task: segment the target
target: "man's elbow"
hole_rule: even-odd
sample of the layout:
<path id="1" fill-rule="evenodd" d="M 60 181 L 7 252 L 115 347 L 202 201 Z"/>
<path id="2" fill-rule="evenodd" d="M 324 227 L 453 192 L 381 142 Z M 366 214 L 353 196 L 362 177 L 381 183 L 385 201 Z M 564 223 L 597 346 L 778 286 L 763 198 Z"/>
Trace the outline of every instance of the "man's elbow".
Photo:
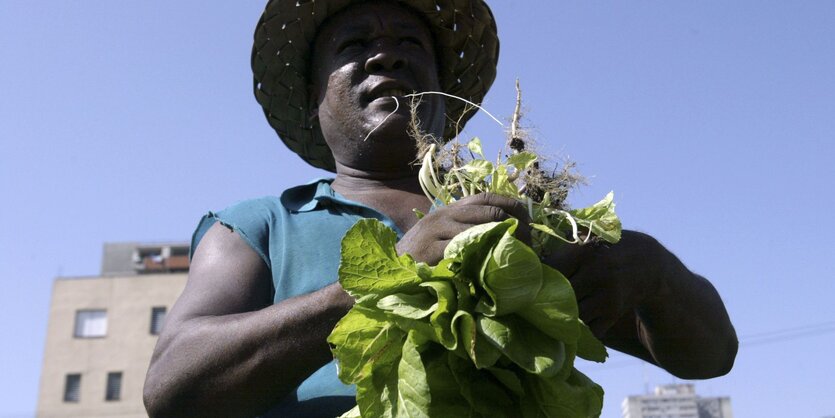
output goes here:
<path id="1" fill-rule="evenodd" d="M 177 390 L 172 385 L 170 380 L 159 374 L 159 367 L 152 362 L 145 380 L 143 391 L 143 399 L 144 405 L 149 417 L 172 417 L 183 416 L 183 403 L 176 399 Z"/>
<path id="2" fill-rule="evenodd" d="M 143 401 L 147 412 L 150 418 L 156 417 L 171 416 L 171 410 L 165 405 L 171 402 L 166 402 L 165 391 L 164 389 L 153 372 L 153 364 L 147 375 L 143 390 Z"/>
<path id="3" fill-rule="evenodd" d="M 146 381 L 143 391 L 143 402 L 147 413 L 149 417 L 159 417 L 164 415 L 164 411 L 161 409 L 159 400 L 157 393 L 152 389 L 149 386 Z"/>
<path id="4" fill-rule="evenodd" d="M 738 341 L 735 333 L 726 338 L 724 343 L 715 345 L 713 350 L 703 350 L 700 355 L 693 354 L 689 361 L 679 362 L 678 366 L 665 367 L 668 372 L 681 379 L 696 380 L 710 379 L 726 375 L 732 370 L 738 351 Z"/>
<path id="5" fill-rule="evenodd" d="M 726 330 L 724 333 L 723 344 L 719 344 L 720 349 L 717 355 L 718 359 L 718 366 L 710 376 L 705 378 L 712 378 L 727 375 L 732 369 L 738 352 L 739 344 L 737 335 L 733 326 L 729 322 Z"/>
<path id="6" fill-rule="evenodd" d="M 724 358 L 716 372 L 711 377 L 718 377 L 726 375 L 732 370 L 738 351 L 739 344 L 738 339 L 734 332 L 727 340 Z"/>

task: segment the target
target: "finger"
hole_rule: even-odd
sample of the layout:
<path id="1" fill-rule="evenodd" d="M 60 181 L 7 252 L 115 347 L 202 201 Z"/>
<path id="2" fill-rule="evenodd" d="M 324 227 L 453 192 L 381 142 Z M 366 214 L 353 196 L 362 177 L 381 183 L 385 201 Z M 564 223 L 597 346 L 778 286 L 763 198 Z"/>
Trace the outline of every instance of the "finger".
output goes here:
<path id="1" fill-rule="evenodd" d="M 495 206 L 500 208 L 513 217 L 525 223 L 529 223 L 530 220 L 527 207 L 523 203 L 518 200 L 490 193 L 482 193 L 459 200 L 451 205 L 466 205 L 489 206 Z"/>
<path id="2" fill-rule="evenodd" d="M 500 222 L 513 217 L 498 206 L 486 206 L 464 205 L 455 207 L 448 207 L 444 209 L 446 216 L 439 217 L 436 221 L 439 226 L 437 229 L 437 237 L 443 239 L 447 240 L 451 239 L 459 233 L 474 226 L 491 222 Z M 514 235 L 517 239 L 529 246 L 533 245 L 530 227 L 527 223 L 518 222 Z"/>
<path id="3" fill-rule="evenodd" d="M 583 321 L 589 328 L 594 336 L 599 339 L 603 339 L 611 328 L 612 326 L 610 323 L 602 318 L 595 318 L 589 322 Z"/>
<path id="4" fill-rule="evenodd" d="M 572 286 L 574 292 L 575 298 L 578 302 L 578 306 L 586 302 L 589 298 L 593 296 L 593 294 L 588 286 L 583 286 L 582 281 L 572 283 L 570 279 L 569 281 Z"/>
<path id="5" fill-rule="evenodd" d="M 593 310 L 594 309 L 589 308 L 588 303 L 584 303 L 584 301 L 578 301 L 578 306 L 579 316 L 580 320 L 588 326 L 592 323 L 600 319 L 600 313 Z"/>
<path id="6" fill-rule="evenodd" d="M 588 249 L 583 246 L 570 244 L 565 244 L 548 254 L 544 262 L 559 271 L 571 281 L 576 291 L 575 280 L 582 281 L 580 278 L 575 277 L 578 273 L 580 267 L 586 258 Z"/>
<path id="7" fill-rule="evenodd" d="M 446 247 L 450 240 L 434 241 L 427 249 L 425 258 L 422 260 L 416 260 L 421 261 L 433 266 L 438 264 L 444 257 L 444 251 Z"/>
<path id="8" fill-rule="evenodd" d="M 617 313 L 618 310 L 611 301 L 601 294 L 586 298 L 577 303 L 580 311 L 580 318 L 591 330 L 594 335 L 598 338 L 602 338 L 614 325 L 619 317 Z"/>
<path id="9" fill-rule="evenodd" d="M 502 221 L 510 217 L 516 218 L 519 222 L 515 233 L 515 237 L 527 245 L 532 246 L 532 237 L 529 224 L 531 222 L 528 209 L 523 203 L 518 200 L 494 194 L 486 193 L 482 193 L 461 200 L 455 203 L 468 209 L 472 206 L 488 206 L 500 208 L 503 213 L 493 213 L 489 214 L 492 219 L 478 222 L 470 222 L 474 224 L 495 221 Z"/>
<path id="10" fill-rule="evenodd" d="M 514 235 L 518 239 L 527 245 L 532 247 L 532 240 L 531 229 L 528 223 L 520 222 L 518 226 Z"/>
<path id="11" fill-rule="evenodd" d="M 450 207 L 451 218 L 456 222 L 470 226 L 491 222 L 498 222 L 503 221 L 513 216 L 500 207 L 489 205 L 463 205 L 456 207 Z"/>

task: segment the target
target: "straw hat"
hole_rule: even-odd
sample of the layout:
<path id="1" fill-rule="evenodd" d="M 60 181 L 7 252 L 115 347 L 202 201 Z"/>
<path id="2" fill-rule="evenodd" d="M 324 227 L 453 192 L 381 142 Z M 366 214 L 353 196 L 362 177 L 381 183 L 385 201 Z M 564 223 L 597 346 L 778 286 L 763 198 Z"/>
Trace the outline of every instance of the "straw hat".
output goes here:
<path id="1" fill-rule="evenodd" d="M 328 18 L 346 7 L 363 0 L 270 0 L 257 25 L 251 61 L 256 99 L 263 109 L 268 121 L 288 147 L 313 166 L 335 172 L 333 156 L 322 135 L 317 121 L 310 121 L 310 105 L 307 92 L 312 46 L 318 27 Z M 440 82 L 443 91 L 477 103 L 481 102 L 495 78 L 499 47 L 496 24 L 491 11 L 483 0 L 392 0 L 409 7 L 425 17 L 434 36 L 440 67 Z M 463 114 L 466 105 L 458 100 L 446 99 L 448 121 L 445 131 L 446 138 L 455 135 L 454 124 L 460 119 L 462 126 L 474 113 Z"/>

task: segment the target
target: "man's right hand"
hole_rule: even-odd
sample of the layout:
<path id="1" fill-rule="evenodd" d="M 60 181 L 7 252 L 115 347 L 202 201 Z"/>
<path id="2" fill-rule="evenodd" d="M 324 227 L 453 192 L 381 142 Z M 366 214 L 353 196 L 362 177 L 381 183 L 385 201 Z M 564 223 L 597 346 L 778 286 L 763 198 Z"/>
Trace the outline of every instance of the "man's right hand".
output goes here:
<path id="1" fill-rule="evenodd" d="M 527 210 L 521 202 L 513 199 L 493 194 L 484 193 L 467 197 L 457 201 L 447 206 L 441 207 L 428 214 L 410 229 L 397 244 L 398 254 L 408 253 L 417 261 L 433 265 L 437 264 L 443 257 L 444 250 L 451 239 L 468 228 L 485 223 L 502 221 L 512 217 L 520 221 L 516 233 L 516 237 L 530 245 L 530 239 L 529 218 Z"/>

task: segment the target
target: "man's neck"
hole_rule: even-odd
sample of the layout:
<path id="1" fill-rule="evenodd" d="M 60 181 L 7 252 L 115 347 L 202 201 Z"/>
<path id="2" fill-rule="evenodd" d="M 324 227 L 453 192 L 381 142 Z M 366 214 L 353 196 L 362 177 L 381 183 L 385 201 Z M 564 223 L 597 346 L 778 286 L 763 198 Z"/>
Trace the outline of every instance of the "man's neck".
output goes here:
<path id="1" fill-rule="evenodd" d="M 332 188 L 341 195 L 351 200 L 364 204 L 377 210 L 391 218 L 398 226 L 404 232 L 409 230 L 417 220 L 413 210 L 414 208 L 426 213 L 431 205 L 421 189 L 417 175 L 417 170 L 401 173 L 394 173 L 386 172 L 382 173 L 353 170 L 337 165 L 337 175 L 332 184 Z"/>
<path id="2" fill-rule="evenodd" d="M 332 184 L 333 189 L 345 196 L 357 194 L 365 195 L 396 190 L 406 192 L 422 194 L 418 178 L 418 172 L 417 168 L 404 170 L 399 172 L 383 171 L 373 171 L 359 170 L 337 164 L 337 173 L 335 179 Z"/>

